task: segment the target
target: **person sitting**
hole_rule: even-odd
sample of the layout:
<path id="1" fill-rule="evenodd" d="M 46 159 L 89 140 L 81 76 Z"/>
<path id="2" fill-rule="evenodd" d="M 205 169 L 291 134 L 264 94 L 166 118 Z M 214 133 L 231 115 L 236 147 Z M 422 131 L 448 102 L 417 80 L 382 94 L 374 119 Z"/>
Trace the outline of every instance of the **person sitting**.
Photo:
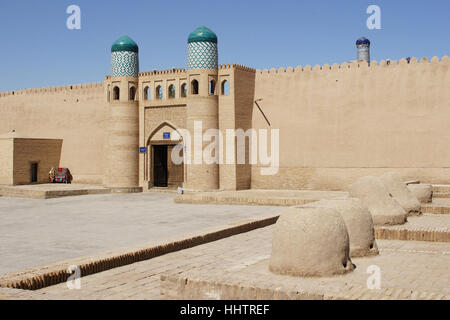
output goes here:
<path id="1" fill-rule="evenodd" d="M 54 181 L 56 170 L 52 167 L 49 173 L 49 182 L 51 183 L 55 182 Z"/>

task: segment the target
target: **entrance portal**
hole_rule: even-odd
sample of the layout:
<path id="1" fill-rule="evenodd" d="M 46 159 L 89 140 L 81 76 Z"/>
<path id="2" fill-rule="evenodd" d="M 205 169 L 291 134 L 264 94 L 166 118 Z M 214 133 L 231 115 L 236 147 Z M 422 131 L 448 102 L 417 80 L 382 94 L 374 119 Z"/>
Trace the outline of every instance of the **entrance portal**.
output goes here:
<path id="1" fill-rule="evenodd" d="M 152 179 L 151 186 L 156 187 L 164 187 L 175 188 L 183 185 L 184 179 L 184 163 L 179 164 L 173 163 L 171 156 L 173 151 L 176 146 L 175 144 L 165 145 L 160 141 L 150 146 L 151 156 L 149 159 L 149 166 L 150 174 L 149 178 Z M 183 157 L 183 151 L 180 149 L 180 156 Z"/>
<path id="2" fill-rule="evenodd" d="M 154 187 L 168 187 L 168 145 L 154 145 L 153 148 L 153 158 L 154 164 L 153 162 L 154 176 Z"/>

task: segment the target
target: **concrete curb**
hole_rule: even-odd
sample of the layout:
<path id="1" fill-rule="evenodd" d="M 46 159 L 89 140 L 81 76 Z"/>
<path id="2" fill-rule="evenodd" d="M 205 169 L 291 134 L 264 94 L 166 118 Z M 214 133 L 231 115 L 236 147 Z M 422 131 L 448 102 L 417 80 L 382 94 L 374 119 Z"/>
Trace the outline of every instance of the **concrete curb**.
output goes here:
<path id="1" fill-rule="evenodd" d="M 67 272 L 68 267 L 74 265 L 79 267 L 82 277 L 157 257 L 170 253 L 197 246 L 229 237 L 235 235 L 248 232 L 256 229 L 263 228 L 276 223 L 278 216 L 272 216 L 261 219 L 256 219 L 249 221 L 243 221 L 222 227 L 211 228 L 199 234 L 192 234 L 175 240 L 162 243 L 147 247 L 139 247 L 132 250 L 126 250 L 106 253 L 95 257 L 86 257 L 74 259 L 56 263 L 51 265 L 8 274 L 0 276 L 0 287 L 28 290 L 36 290 L 66 282 L 71 275 Z"/>

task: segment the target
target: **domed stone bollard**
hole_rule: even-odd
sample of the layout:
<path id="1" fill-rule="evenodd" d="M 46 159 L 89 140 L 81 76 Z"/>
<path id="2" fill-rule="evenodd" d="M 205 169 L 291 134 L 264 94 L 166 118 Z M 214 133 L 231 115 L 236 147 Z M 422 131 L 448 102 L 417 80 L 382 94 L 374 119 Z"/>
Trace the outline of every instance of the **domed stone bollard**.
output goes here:
<path id="1" fill-rule="evenodd" d="M 283 211 L 275 227 L 273 235 L 272 249 L 269 270 L 277 274 L 307 277 L 327 276 L 347 273 L 355 268 L 349 257 L 349 239 L 348 232 L 343 219 L 339 213 L 332 209 L 319 207 L 292 207 Z"/>
<path id="2" fill-rule="evenodd" d="M 432 202 L 432 194 L 433 196 L 432 190 L 432 186 L 429 184 L 410 184 L 406 186 L 421 203 L 427 203 Z"/>
<path id="3" fill-rule="evenodd" d="M 372 216 L 367 207 L 363 205 L 361 200 L 356 198 L 349 198 L 347 199 L 326 199 L 306 205 L 305 207 L 326 207 L 331 208 L 340 213 L 346 225 L 349 234 L 350 250 L 350 258 L 376 255 L 379 253 L 376 241 L 373 221 Z"/>
<path id="4" fill-rule="evenodd" d="M 403 208 L 410 215 L 414 215 L 421 214 L 421 205 L 419 201 L 408 188 L 406 184 L 398 173 L 393 172 L 389 172 L 379 177 L 388 191 L 393 197 Z"/>
<path id="5" fill-rule="evenodd" d="M 373 219 L 374 225 L 393 225 L 404 224 L 407 220 L 407 213 L 395 199 L 389 193 L 380 179 L 372 176 L 366 176 L 356 181 L 350 188 L 350 196 L 354 198 L 359 198 L 366 207 L 368 207 Z"/>

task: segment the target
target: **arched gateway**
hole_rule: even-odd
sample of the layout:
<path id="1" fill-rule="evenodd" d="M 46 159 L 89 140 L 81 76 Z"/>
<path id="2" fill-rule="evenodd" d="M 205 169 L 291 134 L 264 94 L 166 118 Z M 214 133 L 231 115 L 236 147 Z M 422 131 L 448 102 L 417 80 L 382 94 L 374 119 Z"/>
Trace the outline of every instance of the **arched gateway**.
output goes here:
<path id="1" fill-rule="evenodd" d="M 183 162 L 179 164 L 178 157 L 183 157 L 183 142 L 182 137 L 175 126 L 169 122 L 165 121 L 156 127 L 147 139 L 147 151 L 145 157 L 145 181 L 149 188 L 154 187 L 175 187 L 182 186 L 184 181 L 184 175 L 185 171 Z M 172 159 L 172 152 L 177 152 L 176 157 Z"/>

